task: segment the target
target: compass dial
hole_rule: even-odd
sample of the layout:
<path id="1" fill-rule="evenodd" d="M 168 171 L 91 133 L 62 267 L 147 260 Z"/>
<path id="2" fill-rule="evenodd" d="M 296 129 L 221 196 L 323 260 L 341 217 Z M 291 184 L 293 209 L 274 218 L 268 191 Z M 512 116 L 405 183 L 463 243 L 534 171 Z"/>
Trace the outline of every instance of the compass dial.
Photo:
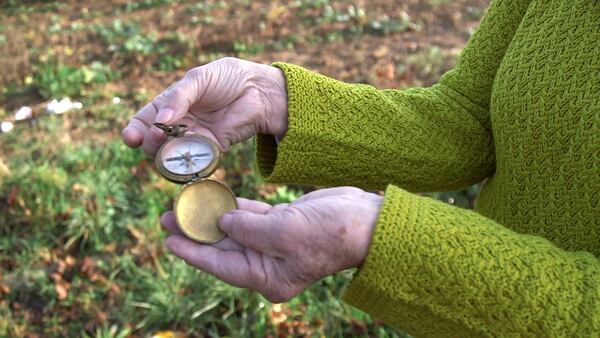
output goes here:
<path id="1" fill-rule="evenodd" d="M 161 153 L 160 160 L 163 167 L 172 174 L 177 175 L 194 175 L 206 169 L 212 164 L 215 159 L 215 150 L 208 140 L 200 137 L 186 136 L 172 140 L 169 142 Z"/>

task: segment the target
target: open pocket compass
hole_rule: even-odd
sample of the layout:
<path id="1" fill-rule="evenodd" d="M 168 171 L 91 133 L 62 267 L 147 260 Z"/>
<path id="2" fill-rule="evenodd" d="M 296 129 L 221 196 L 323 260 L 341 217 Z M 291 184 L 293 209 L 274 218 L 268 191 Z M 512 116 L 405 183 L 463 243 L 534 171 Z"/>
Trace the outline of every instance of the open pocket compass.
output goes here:
<path id="1" fill-rule="evenodd" d="M 226 212 L 237 208 L 237 202 L 234 194 L 225 184 L 208 177 L 216 170 L 221 153 L 218 147 L 212 140 L 200 135 L 186 132 L 188 128 L 184 124 L 168 125 L 160 123 L 153 123 L 156 127 L 162 130 L 169 137 L 168 141 L 161 146 L 156 155 L 155 162 L 157 169 L 162 176 L 172 182 L 184 185 L 176 198 L 174 205 L 174 211 L 177 223 L 184 234 L 195 241 L 203 243 L 212 243 L 222 239 L 226 236 L 217 226 L 219 218 Z"/>

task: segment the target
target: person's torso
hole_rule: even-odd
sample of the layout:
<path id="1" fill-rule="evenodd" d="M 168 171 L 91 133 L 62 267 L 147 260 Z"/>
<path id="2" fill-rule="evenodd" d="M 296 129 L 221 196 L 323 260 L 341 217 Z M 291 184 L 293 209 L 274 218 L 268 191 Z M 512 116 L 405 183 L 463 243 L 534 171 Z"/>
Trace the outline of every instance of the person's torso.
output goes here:
<path id="1" fill-rule="evenodd" d="M 579 0 L 573 1 L 551 0 L 533 0 L 509 47 L 497 73 L 491 99 L 491 118 L 496 154 L 496 173 L 485 184 L 478 199 L 477 211 L 518 232 L 539 235 L 568 250 L 586 250 L 600 257 L 600 0 Z"/>

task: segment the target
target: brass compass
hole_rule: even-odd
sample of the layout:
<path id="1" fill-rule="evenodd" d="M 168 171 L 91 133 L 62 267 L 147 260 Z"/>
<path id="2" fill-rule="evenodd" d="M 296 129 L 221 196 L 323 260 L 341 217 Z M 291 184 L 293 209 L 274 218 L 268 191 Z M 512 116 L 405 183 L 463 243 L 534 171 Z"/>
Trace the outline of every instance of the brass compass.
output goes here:
<path id="1" fill-rule="evenodd" d="M 221 154 L 218 147 L 212 140 L 200 135 L 187 132 L 187 126 L 182 124 L 170 125 L 154 123 L 156 127 L 162 130 L 170 139 L 161 146 L 156 155 L 155 162 L 157 169 L 162 176 L 172 182 L 184 185 L 176 198 L 174 205 L 174 211 L 177 223 L 184 234 L 195 241 L 203 243 L 212 243 L 222 239 L 226 236 L 218 227 L 217 223 L 221 215 L 228 211 L 237 208 L 237 202 L 233 193 L 227 186 L 215 179 L 208 177 L 216 170 Z"/>

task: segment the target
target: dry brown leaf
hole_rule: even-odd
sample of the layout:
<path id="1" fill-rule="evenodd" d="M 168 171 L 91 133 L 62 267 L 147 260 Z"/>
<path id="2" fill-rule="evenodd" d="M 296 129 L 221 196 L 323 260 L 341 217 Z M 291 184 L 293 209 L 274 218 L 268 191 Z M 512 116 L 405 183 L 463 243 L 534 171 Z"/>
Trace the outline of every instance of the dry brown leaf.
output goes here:
<path id="1" fill-rule="evenodd" d="M 114 243 L 107 244 L 104 248 L 104 251 L 108 253 L 114 253 L 116 249 L 116 243 L 112 242 Z"/>
<path id="2" fill-rule="evenodd" d="M 94 265 L 93 259 L 89 256 L 85 256 L 83 260 L 81 266 L 81 271 L 86 274 L 90 273 Z"/>
<path id="3" fill-rule="evenodd" d="M 1 282 L 0 283 L 0 295 L 8 295 L 10 292 L 10 287 L 7 285 Z"/>
<path id="4" fill-rule="evenodd" d="M 286 321 L 287 317 L 286 313 L 285 308 L 282 304 L 273 304 L 270 312 L 269 313 L 270 320 L 273 325 L 277 325 Z"/>
<path id="5" fill-rule="evenodd" d="M 390 50 L 388 46 L 384 45 L 383 45 L 376 50 L 375 49 L 374 55 L 375 57 L 380 58 L 381 58 L 385 56 L 389 53 Z"/>
<path id="6" fill-rule="evenodd" d="M 55 286 L 55 291 L 57 295 L 58 300 L 63 300 L 67 298 L 68 292 L 68 288 L 65 286 L 68 284 L 64 283 L 56 283 Z"/>
<path id="7" fill-rule="evenodd" d="M 120 293 L 121 289 L 118 284 L 114 283 L 113 283 L 109 286 L 109 290 L 108 291 L 111 296 L 118 295 Z"/>
<path id="8" fill-rule="evenodd" d="M 64 261 L 68 267 L 71 267 L 75 265 L 76 261 L 74 257 L 70 255 L 67 255 Z"/>

